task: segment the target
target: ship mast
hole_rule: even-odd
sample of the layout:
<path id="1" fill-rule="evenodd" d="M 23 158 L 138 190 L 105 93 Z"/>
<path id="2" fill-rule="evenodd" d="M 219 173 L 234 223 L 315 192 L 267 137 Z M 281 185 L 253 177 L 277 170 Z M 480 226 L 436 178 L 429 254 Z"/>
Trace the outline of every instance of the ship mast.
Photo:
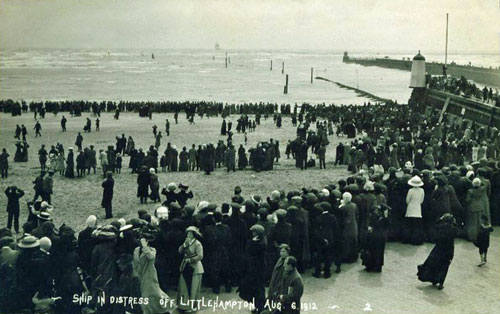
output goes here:
<path id="1" fill-rule="evenodd" d="M 448 18 L 449 14 L 447 12 L 446 17 L 446 35 L 445 52 L 445 68 L 447 65 L 447 59 L 448 43 Z"/>

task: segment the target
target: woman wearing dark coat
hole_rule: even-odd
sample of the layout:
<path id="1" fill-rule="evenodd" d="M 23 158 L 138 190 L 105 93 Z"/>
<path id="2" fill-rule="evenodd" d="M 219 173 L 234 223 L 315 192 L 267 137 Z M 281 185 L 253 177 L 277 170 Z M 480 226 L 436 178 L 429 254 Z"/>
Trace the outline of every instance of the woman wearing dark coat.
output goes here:
<path id="1" fill-rule="evenodd" d="M 446 187 L 447 183 L 446 179 L 442 176 L 437 176 L 435 179 L 437 183 L 437 189 L 433 191 L 431 200 L 430 205 L 430 234 L 430 240 L 434 243 L 436 236 L 434 226 L 442 215 L 446 213 L 451 213 L 449 192 Z"/>
<path id="2" fill-rule="evenodd" d="M 245 149 L 243 146 L 243 144 L 242 143 L 238 149 L 238 166 L 239 170 L 241 170 L 245 169 L 248 164 L 248 161 L 246 155 Z"/>
<path id="3" fill-rule="evenodd" d="M 238 285 L 240 281 L 244 268 L 244 261 L 243 259 L 245 252 L 246 243 L 248 239 L 248 234 L 247 236 L 248 229 L 247 225 L 244 220 L 240 216 L 240 210 L 241 206 L 237 204 L 233 203 L 231 205 L 232 209 L 232 213 L 227 223 L 229 225 L 231 232 L 231 241 L 229 247 L 229 254 L 231 274 L 231 281 L 233 286 Z"/>
<path id="4" fill-rule="evenodd" d="M 173 147 L 172 145 L 171 156 L 171 162 L 170 171 L 175 172 L 177 172 L 178 168 L 178 155 L 179 155 L 175 145 Z"/>
<path id="5" fill-rule="evenodd" d="M 380 206 L 376 206 L 371 217 L 365 246 L 361 255 L 362 263 L 366 268 L 367 273 L 373 271 L 376 272 L 381 272 L 384 261 L 384 253 L 387 236 L 388 222 L 388 207 L 384 205 Z"/>
<path id="6" fill-rule="evenodd" d="M 73 148 L 70 147 L 69 150 L 66 162 L 66 166 L 65 175 L 67 178 L 74 178 L 74 157 Z"/>
<path id="7" fill-rule="evenodd" d="M 150 176 L 150 186 L 151 192 L 150 197 L 153 202 L 159 202 L 160 200 L 159 190 L 160 186 L 159 182 L 158 177 L 155 172 L 154 168 L 152 168 L 149 170 Z"/>
<path id="8" fill-rule="evenodd" d="M 297 259 L 298 265 L 297 267 L 300 273 L 301 272 L 305 271 L 303 248 L 306 235 L 304 231 L 305 227 L 305 222 L 299 215 L 299 209 L 295 206 L 290 206 L 288 209 L 288 221 L 291 225 L 291 236 L 290 241 L 291 255 Z"/>
<path id="9" fill-rule="evenodd" d="M 141 204 L 146 203 L 147 203 L 147 199 L 149 195 L 150 175 L 147 169 L 148 168 L 142 167 L 138 175 L 137 182 L 138 186 L 137 197 L 140 197 L 140 200 Z"/>
<path id="10" fill-rule="evenodd" d="M 188 160 L 189 156 L 187 150 L 186 152 L 186 147 L 183 147 L 183 149 L 179 155 L 179 161 L 180 159 L 179 167 L 179 171 L 188 171 Z"/>
<path id="11" fill-rule="evenodd" d="M 438 289 L 443 289 L 443 286 L 449 267 L 454 256 L 455 218 L 450 214 L 448 213 L 443 215 L 435 226 L 436 232 L 436 244 L 424 263 L 418 266 L 418 271 L 417 275 L 419 280 L 425 282 L 430 282 L 434 285 L 438 284 Z"/>
<path id="12" fill-rule="evenodd" d="M 103 191 L 103 195 L 101 205 L 105 210 L 106 214 L 106 219 L 112 218 L 112 202 L 113 196 L 114 180 L 112 177 L 112 172 L 108 171 L 107 173 L 106 171 L 106 179 L 102 184 Z"/>
<path id="13" fill-rule="evenodd" d="M 245 256 L 245 272 L 241 280 L 239 291 L 239 296 L 244 300 L 250 302 L 255 301 L 255 306 L 258 313 L 263 309 L 265 301 L 265 282 L 266 284 L 265 275 L 265 255 L 267 244 L 264 228 L 260 225 L 255 224 L 249 229 L 252 233 L 252 239 L 248 241 Z"/>
<path id="14" fill-rule="evenodd" d="M 280 295 L 287 293 L 283 289 L 284 264 L 284 262 L 289 255 L 290 257 L 290 247 L 286 244 L 281 244 L 278 248 L 274 248 L 279 250 L 279 258 L 275 264 L 272 271 L 267 298 L 269 301 L 280 302 Z"/>

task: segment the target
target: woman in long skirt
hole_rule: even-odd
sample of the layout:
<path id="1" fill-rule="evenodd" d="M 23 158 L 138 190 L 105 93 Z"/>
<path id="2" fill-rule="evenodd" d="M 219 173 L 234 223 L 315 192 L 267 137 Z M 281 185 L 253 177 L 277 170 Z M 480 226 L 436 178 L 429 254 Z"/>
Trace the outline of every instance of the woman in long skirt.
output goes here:
<path id="1" fill-rule="evenodd" d="M 438 285 L 438 289 L 443 289 L 443 285 L 450 265 L 454 255 L 455 220 L 452 214 L 447 213 L 443 215 L 435 226 L 437 238 L 435 246 L 426 260 L 423 264 L 418 266 L 418 271 L 417 275 L 419 280 L 425 282 L 430 282 L 434 285 Z"/>
<path id="2" fill-rule="evenodd" d="M 385 205 L 374 207 L 374 211 L 371 217 L 366 242 L 361 255 L 362 263 L 365 267 L 367 272 L 381 272 L 384 261 L 385 244 L 387 239 L 388 221 L 388 212 L 389 208 Z"/>
<path id="3" fill-rule="evenodd" d="M 480 218 L 482 214 L 488 216 L 486 187 L 481 185 L 481 181 L 478 177 L 473 180 L 473 187 L 467 191 L 466 202 L 466 215 L 465 226 L 467 237 L 469 241 L 476 241 L 479 230 L 480 224 Z"/>
<path id="4" fill-rule="evenodd" d="M 280 295 L 287 294 L 283 290 L 282 283 L 283 279 L 284 267 L 284 262 L 286 258 L 290 255 L 290 247 L 286 244 L 281 244 L 279 247 L 279 253 L 280 257 L 275 265 L 272 273 L 268 291 L 267 298 L 269 301 L 280 302 Z"/>
<path id="5" fill-rule="evenodd" d="M 186 238 L 184 242 L 178 249 L 180 254 L 183 254 L 183 259 L 180 268 L 180 275 L 178 287 L 177 304 L 178 308 L 186 312 L 193 312 L 197 310 L 196 305 L 196 300 L 200 298 L 201 283 L 204 270 L 202 263 L 203 255 L 203 249 L 202 245 L 198 239 L 202 237 L 197 227 L 191 226 L 186 229 Z"/>
<path id="6" fill-rule="evenodd" d="M 149 300 L 148 304 L 142 305 L 143 314 L 149 314 L 164 313 L 168 312 L 167 306 L 171 304 L 167 300 L 169 299 L 168 295 L 160 288 L 155 266 L 156 250 L 148 245 L 148 240 L 154 240 L 154 237 L 145 235 L 149 239 L 141 238 L 141 245 L 134 250 L 133 261 L 133 267 L 140 280 L 140 284 L 141 296 Z"/>

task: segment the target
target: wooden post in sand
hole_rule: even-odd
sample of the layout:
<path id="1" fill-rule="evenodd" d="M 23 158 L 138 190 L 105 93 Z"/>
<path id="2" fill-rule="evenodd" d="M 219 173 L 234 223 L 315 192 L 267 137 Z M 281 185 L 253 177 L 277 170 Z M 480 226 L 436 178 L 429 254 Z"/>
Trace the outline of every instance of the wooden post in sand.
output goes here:
<path id="1" fill-rule="evenodd" d="M 272 59 L 270 62 L 270 71 L 272 71 L 273 61 Z"/>
<path id="2" fill-rule="evenodd" d="M 313 67 L 311 67 L 311 75 L 310 79 L 311 81 L 311 85 L 313 82 Z"/>
<path id="3" fill-rule="evenodd" d="M 284 62 L 282 62 L 282 69 L 281 73 L 284 74 Z"/>
<path id="4" fill-rule="evenodd" d="M 286 76 L 286 83 L 284 87 L 284 94 L 288 94 L 288 73 Z"/>

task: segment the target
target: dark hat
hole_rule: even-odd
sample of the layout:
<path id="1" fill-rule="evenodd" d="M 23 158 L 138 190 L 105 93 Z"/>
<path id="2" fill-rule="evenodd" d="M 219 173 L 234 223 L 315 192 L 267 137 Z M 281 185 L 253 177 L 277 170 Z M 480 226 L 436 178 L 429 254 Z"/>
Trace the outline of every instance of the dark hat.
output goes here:
<path id="1" fill-rule="evenodd" d="M 139 209 L 137 212 L 137 213 L 140 219 L 141 218 L 148 213 L 147 211 L 143 209 Z"/>
<path id="2" fill-rule="evenodd" d="M 174 202 L 172 202 L 168 207 L 170 211 L 175 212 L 179 212 L 181 211 L 181 207 L 178 203 Z"/>
<path id="3" fill-rule="evenodd" d="M 257 213 L 260 215 L 267 215 L 269 212 L 267 208 L 263 207 L 259 208 Z"/>
<path id="4" fill-rule="evenodd" d="M 187 190 L 189 187 L 188 186 L 183 184 L 184 183 L 180 183 L 179 186 L 180 189 L 183 190 Z"/>
<path id="5" fill-rule="evenodd" d="M 260 237 L 263 237 L 265 234 L 265 230 L 263 226 L 258 224 L 254 224 L 250 229 L 251 231 L 255 232 L 256 235 Z"/>
<path id="6" fill-rule="evenodd" d="M 117 259 L 116 263 L 125 267 L 132 266 L 133 264 L 133 256 L 130 254 L 123 254 Z"/>
<path id="7" fill-rule="evenodd" d="M 184 210 L 187 214 L 192 215 L 194 213 L 195 209 L 196 208 L 192 205 L 186 205 L 185 207 L 184 205 Z"/>
<path id="8" fill-rule="evenodd" d="M 236 194 L 240 194 L 242 191 L 241 187 L 240 186 L 236 186 L 234 189 L 234 193 Z"/>
<path id="9" fill-rule="evenodd" d="M 240 204 L 236 203 L 231 203 L 231 206 L 233 210 L 233 212 L 235 211 L 239 211 L 242 207 Z"/>
<path id="10" fill-rule="evenodd" d="M 217 208 L 217 204 L 213 203 L 209 203 L 209 204 L 206 208 L 207 211 L 210 212 L 214 212 Z"/>
<path id="11" fill-rule="evenodd" d="M 229 213 L 230 205 L 227 203 L 223 203 L 221 207 L 221 211 L 224 215 L 225 214 Z"/>

